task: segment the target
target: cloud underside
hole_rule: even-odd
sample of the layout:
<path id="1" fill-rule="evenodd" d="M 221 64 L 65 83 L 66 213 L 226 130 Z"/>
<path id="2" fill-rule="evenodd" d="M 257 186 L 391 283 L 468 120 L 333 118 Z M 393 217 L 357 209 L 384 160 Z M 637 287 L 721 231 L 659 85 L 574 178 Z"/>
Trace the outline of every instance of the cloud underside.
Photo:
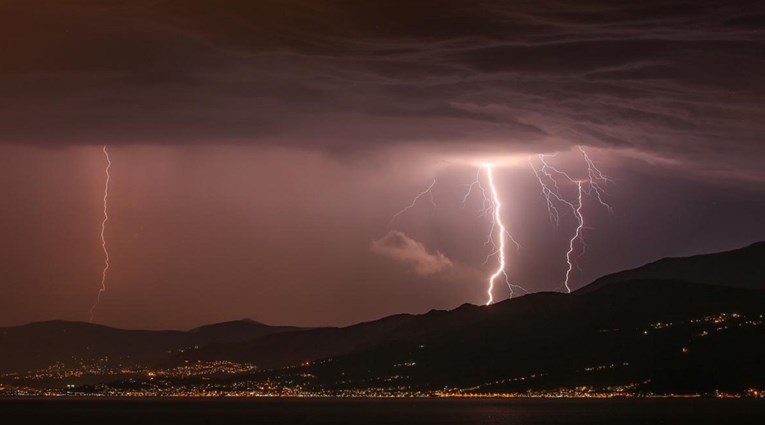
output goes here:
<path id="1" fill-rule="evenodd" d="M 411 238 L 401 231 L 391 231 L 381 238 L 372 242 L 370 246 L 371 251 L 377 254 L 400 262 L 411 268 L 417 275 L 426 276 L 437 274 L 453 267 L 452 261 L 439 251 L 432 253 L 428 252 L 422 243 Z"/>
<path id="2" fill-rule="evenodd" d="M 578 144 L 625 148 L 692 159 L 725 157 L 734 162 L 765 154 L 761 138 L 765 131 L 764 93 L 765 7 L 761 2 L 638 2 L 587 2 L 423 1 L 355 2 L 310 0 L 209 3 L 200 1 L 138 1 L 111 4 L 97 1 L 67 2 L 6 1 L 0 8 L 0 92 L 0 142 L 56 145 L 82 143 L 233 143 L 274 144 L 336 152 L 361 151 L 407 143 L 436 144 L 443 149 L 469 150 L 480 143 L 508 150 L 540 151 Z"/>

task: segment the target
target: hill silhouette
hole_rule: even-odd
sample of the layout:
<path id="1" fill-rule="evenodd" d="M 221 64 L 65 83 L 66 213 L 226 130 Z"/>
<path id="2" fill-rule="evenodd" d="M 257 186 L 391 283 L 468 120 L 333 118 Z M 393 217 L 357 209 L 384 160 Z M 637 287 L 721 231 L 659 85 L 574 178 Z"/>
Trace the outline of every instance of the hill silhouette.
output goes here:
<path id="1" fill-rule="evenodd" d="M 765 327 L 761 326 L 765 307 L 765 292 L 676 281 L 639 280 L 606 286 L 586 293 L 566 295 L 554 293 L 532 294 L 485 307 L 467 305 L 452 311 L 434 311 L 421 315 L 403 315 L 343 328 L 312 330 L 265 336 L 245 343 L 213 345 L 181 354 L 175 361 L 218 360 L 224 359 L 257 364 L 280 375 L 279 367 L 311 362 L 304 370 L 322 384 L 342 389 L 385 384 L 385 380 L 395 376 L 407 387 L 429 389 L 447 387 L 470 388 L 485 392 L 550 388 L 579 385 L 623 385 L 639 383 L 654 390 L 688 392 L 757 387 L 765 384 Z"/>
<path id="2" fill-rule="evenodd" d="M 635 280 L 677 280 L 715 285 L 756 289 L 765 289 L 765 256 L 765 241 L 761 241 L 739 249 L 723 252 L 686 257 L 664 258 L 637 268 L 623 271 L 604 276 L 579 290 L 581 292 L 590 291 L 615 282 Z"/>
<path id="3" fill-rule="evenodd" d="M 52 361 L 71 361 L 86 356 L 113 356 L 139 363 L 173 365 L 199 361 L 226 360 L 257 365 L 260 370 L 254 374 L 238 376 L 234 380 L 253 380 L 289 376 L 289 380 L 306 379 L 305 386 L 340 389 L 397 385 L 411 389 L 457 388 L 475 392 L 523 391 L 587 385 L 612 388 L 636 388 L 646 391 L 688 393 L 765 387 L 765 291 L 757 283 L 762 275 L 759 266 L 765 262 L 765 242 L 734 251 L 683 258 L 664 259 L 637 269 L 606 276 L 571 294 L 536 293 L 486 306 L 465 305 L 450 311 L 434 310 L 421 315 L 401 314 L 345 327 L 305 329 L 273 327 L 250 321 L 238 321 L 201 327 L 190 331 L 132 331 L 74 322 L 47 322 L 0 330 L 0 368 L 38 367 Z M 295 375 L 295 367 L 305 372 Z"/>

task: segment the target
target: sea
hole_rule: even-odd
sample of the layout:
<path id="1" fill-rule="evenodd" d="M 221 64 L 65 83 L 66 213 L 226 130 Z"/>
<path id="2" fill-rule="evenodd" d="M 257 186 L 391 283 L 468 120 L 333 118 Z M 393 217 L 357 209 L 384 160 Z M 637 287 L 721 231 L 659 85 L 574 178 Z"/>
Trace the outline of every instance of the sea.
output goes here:
<path id="1" fill-rule="evenodd" d="M 98 425 L 121 424 L 141 425 L 158 424 L 212 424 L 216 425 L 243 424 L 479 424 L 555 425 L 576 424 L 608 424 L 621 425 L 644 424 L 658 425 L 699 424 L 731 425 L 740 424 L 765 424 L 765 399 L 449 399 L 370 399 L 238 398 L 192 399 L 186 398 L 126 399 L 84 398 L 26 398 L 22 399 L 0 399 L 0 424 L 57 424 Z"/>

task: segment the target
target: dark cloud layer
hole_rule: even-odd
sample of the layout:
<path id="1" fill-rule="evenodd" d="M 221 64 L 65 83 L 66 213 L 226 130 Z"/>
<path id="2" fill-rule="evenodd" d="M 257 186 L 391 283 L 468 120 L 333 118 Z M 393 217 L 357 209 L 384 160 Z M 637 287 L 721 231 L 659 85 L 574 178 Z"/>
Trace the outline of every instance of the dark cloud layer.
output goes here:
<path id="1" fill-rule="evenodd" d="M 572 143 L 632 148 L 658 155 L 680 155 L 694 161 L 720 160 L 720 154 L 737 166 L 754 167 L 753 156 L 763 157 L 765 70 L 765 6 L 760 2 L 694 2 L 416 1 L 167 1 L 5 1 L 0 8 L 0 113 L 0 141 L 43 144 L 232 142 L 281 144 L 343 152 L 402 143 L 434 143 L 460 150 L 478 142 L 518 150 L 549 150 Z"/>

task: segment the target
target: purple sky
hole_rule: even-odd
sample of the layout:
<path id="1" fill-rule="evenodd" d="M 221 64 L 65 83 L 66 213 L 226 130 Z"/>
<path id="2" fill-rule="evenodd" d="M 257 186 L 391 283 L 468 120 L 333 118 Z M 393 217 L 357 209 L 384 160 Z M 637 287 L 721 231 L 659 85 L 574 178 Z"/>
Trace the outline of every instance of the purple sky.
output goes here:
<path id="1" fill-rule="evenodd" d="M 586 251 L 572 275 L 572 288 L 581 287 L 601 275 L 661 258 L 735 248 L 765 238 L 765 106 L 765 36 L 762 3 L 587 2 L 522 2 L 164 1 L 88 2 L 5 1 L 0 7 L 0 287 L 0 326 L 53 318 L 85 320 L 99 287 L 103 257 L 100 244 L 105 161 L 100 147 L 107 144 L 112 162 L 107 237 L 111 261 L 106 291 L 96 313 L 96 322 L 125 327 L 178 328 L 247 317 L 273 324 L 341 325 L 401 312 L 420 312 L 485 302 L 486 279 L 496 268 L 496 258 L 483 265 L 491 216 L 480 216 L 480 196 L 460 203 L 482 160 L 493 162 L 503 220 L 521 247 L 507 249 L 510 280 L 532 291 L 558 290 L 565 271 L 565 252 L 576 223 L 570 212 L 554 227 L 527 159 L 531 155 L 561 153 L 547 160 L 577 179 L 587 177 L 579 145 L 613 181 L 606 187 L 613 215 L 588 196 L 584 200 Z M 427 197 L 391 222 L 392 217 L 435 180 L 433 202 Z M 561 194 L 573 201 L 575 185 L 561 184 Z M 507 287 L 497 287 L 495 299 L 508 297 Z"/>

